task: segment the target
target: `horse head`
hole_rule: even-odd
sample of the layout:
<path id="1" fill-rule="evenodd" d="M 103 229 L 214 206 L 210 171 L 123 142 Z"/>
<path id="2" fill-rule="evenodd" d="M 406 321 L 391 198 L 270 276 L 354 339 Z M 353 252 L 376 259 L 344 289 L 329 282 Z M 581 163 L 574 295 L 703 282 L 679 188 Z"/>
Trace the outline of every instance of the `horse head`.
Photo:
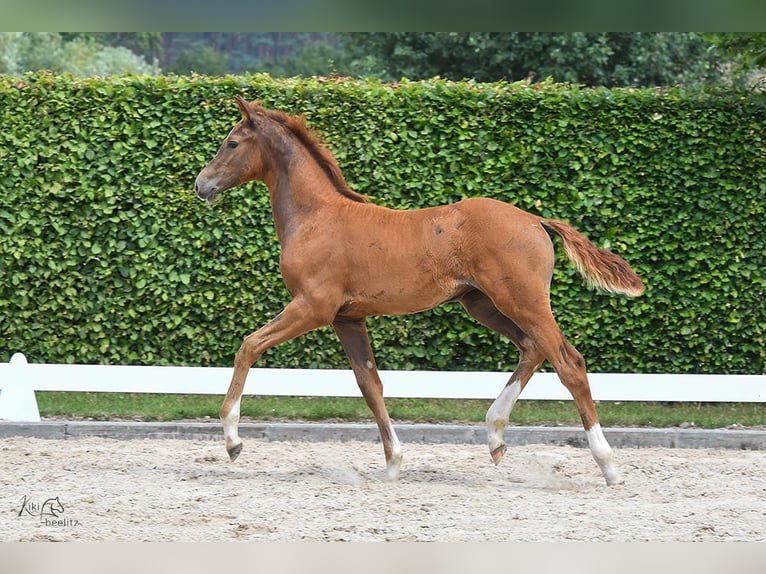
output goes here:
<path id="1" fill-rule="evenodd" d="M 234 126 L 225 139 L 213 159 L 202 170 L 195 180 L 195 191 L 198 197 L 210 203 L 214 201 L 218 194 L 236 186 L 250 181 L 263 179 L 262 128 L 266 121 L 265 111 L 257 101 L 248 103 L 245 99 L 238 95 L 234 98 L 242 114 L 242 119 Z"/>

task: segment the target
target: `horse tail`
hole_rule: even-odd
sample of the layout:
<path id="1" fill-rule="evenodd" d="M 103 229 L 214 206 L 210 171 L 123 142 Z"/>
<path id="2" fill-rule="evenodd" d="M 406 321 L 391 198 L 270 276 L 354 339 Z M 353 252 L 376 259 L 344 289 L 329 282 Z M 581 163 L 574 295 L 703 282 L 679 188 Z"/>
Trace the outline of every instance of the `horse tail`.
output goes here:
<path id="1" fill-rule="evenodd" d="M 568 223 L 558 220 L 542 219 L 541 223 L 546 230 L 555 234 L 561 238 L 568 257 L 590 286 L 602 289 L 610 292 L 622 294 L 634 297 L 642 294 L 645 289 L 644 283 L 623 258 L 606 249 L 599 248 L 580 232 Z"/>

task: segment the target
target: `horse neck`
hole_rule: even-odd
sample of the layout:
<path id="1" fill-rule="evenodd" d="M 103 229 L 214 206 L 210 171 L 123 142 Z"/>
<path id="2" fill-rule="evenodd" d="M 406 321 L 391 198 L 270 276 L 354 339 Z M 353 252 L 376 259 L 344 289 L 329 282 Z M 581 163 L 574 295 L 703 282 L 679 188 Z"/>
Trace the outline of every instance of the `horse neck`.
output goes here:
<path id="1" fill-rule="evenodd" d="M 333 185 L 324 171 L 301 145 L 291 141 L 288 149 L 275 153 L 265 162 L 266 168 L 263 180 L 269 190 L 274 220 L 278 238 L 283 245 L 300 225 L 312 219 L 323 215 L 348 200 L 335 190 Z"/>

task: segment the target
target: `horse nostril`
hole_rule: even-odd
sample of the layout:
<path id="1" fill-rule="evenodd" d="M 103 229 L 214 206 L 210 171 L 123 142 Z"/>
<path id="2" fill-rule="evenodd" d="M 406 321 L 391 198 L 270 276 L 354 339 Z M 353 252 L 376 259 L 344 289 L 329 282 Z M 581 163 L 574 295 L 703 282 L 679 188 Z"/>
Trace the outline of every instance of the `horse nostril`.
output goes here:
<path id="1" fill-rule="evenodd" d="M 198 193 L 199 191 L 199 185 L 197 181 L 195 181 L 194 187 L 194 191 Z"/>

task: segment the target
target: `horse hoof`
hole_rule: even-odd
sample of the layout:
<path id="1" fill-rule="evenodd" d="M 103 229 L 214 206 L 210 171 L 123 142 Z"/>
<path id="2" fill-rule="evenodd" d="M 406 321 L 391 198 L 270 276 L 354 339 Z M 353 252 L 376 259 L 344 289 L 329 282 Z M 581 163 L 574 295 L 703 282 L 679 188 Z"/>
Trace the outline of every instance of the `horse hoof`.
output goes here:
<path id="1" fill-rule="evenodd" d="M 398 482 L 400 474 L 401 458 L 400 459 L 387 464 L 386 476 L 386 481 L 391 482 Z"/>
<path id="2" fill-rule="evenodd" d="M 498 465 L 503 456 L 505 455 L 507 450 L 507 445 L 503 444 L 490 452 L 491 457 L 494 464 Z"/>
<path id="3" fill-rule="evenodd" d="M 234 462 L 242 451 L 243 443 L 238 443 L 240 444 L 235 445 L 232 447 L 227 449 L 231 462 Z"/>
<path id="4" fill-rule="evenodd" d="M 617 474 L 616 474 L 612 476 L 605 477 L 607 486 L 615 486 L 624 484 L 624 479 L 621 475 Z"/>

